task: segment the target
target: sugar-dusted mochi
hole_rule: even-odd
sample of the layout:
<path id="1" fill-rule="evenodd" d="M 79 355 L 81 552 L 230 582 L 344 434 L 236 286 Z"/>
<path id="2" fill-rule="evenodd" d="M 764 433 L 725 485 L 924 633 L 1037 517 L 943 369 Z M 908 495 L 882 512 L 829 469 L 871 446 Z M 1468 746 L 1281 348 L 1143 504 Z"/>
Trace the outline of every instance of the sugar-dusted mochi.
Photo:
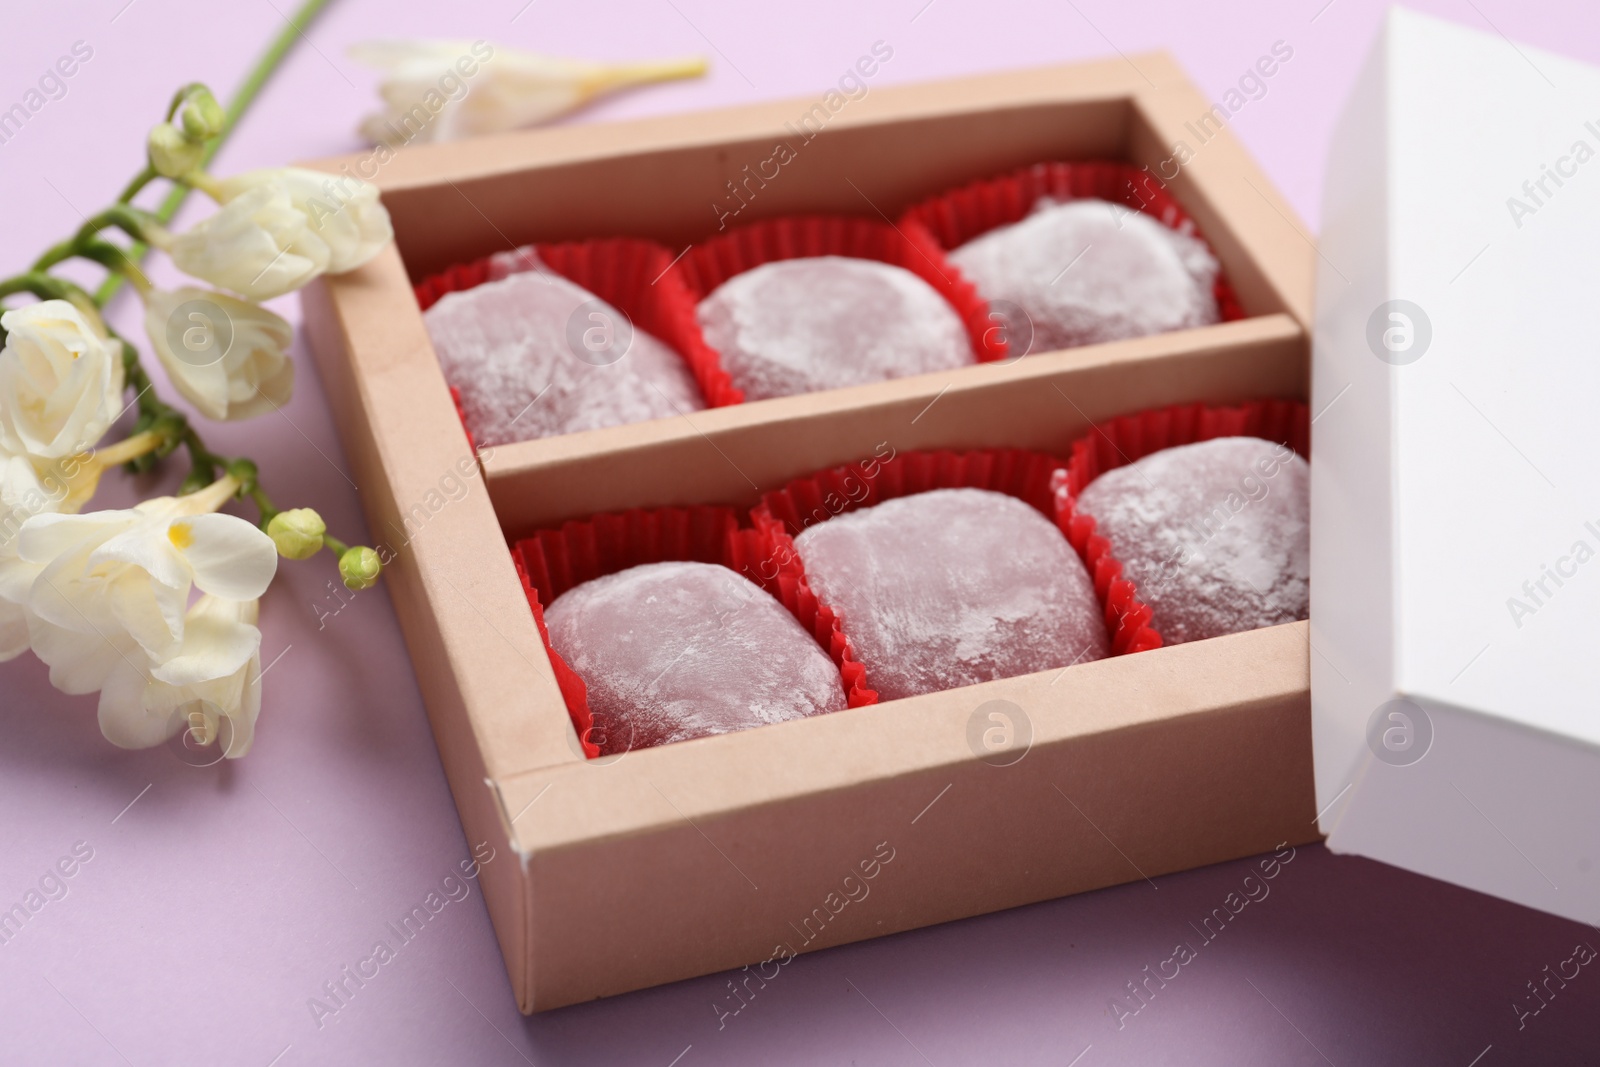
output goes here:
<path id="1" fill-rule="evenodd" d="M 1309 466 L 1285 446 L 1250 437 L 1226 437 L 1155 452 L 1134 463 L 1103 474 L 1082 491 L 1078 511 L 1092 516 L 1153 616 L 1151 624 L 1168 644 L 1182 643 L 1309 617 Z"/>
<path id="2" fill-rule="evenodd" d="M 1170 228 L 1144 213 L 1100 199 L 1090 198 L 1061 202 L 1044 199 L 1022 221 L 990 231 L 951 252 L 949 258 L 987 300 L 1012 302 L 1030 317 L 1034 335 L 1029 351 L 1036 353 L 1214 323 L 1220 319 L 1213 288 L 1220 266 L 1201 240 Z"/>
<path id="3" fill-rule="evenodd" d="M 578 585 L 555 599 L 545 613 L 552 647 L 583 677 L 603 752 L 612 753 L 733 731 L 843 709 L 847 703 L 842 677 L 827 653 L 779 602 L 732 569 L 693 561 L 640 565 Z"/>
<path id="4" fill-rule="evenodd" d="M 866 669 L 866 681 L 885 701 L 1104 658 L 1109 652 L 1109 639 L 1088 573 L 1058 528 L 1033 508 L 1014 497 L 979 489 L 942 489 L 899 498 L 833 518 L 803 531 L 794 541 L 812 589 L 841 616 L 843 628 Z"/>
<path id="5" fill-rule="evenodd" d="M 446 294 L 423 315 L 447 380 L 459 391 L 466 420 L 479 444 L 490 446 L 664 417 L 704 409 L 705 403 L 687 366 L 671 348 L 638 328 L 627 326 L 621 314 L 591 293 L 547 269 L 521 270 L 470 289 Z M 603 352 L 581 360 L 568 336 L 578 336 L 580 348 L 586 330 L 604 330 L 609 319 L 613 343 L 631 328 L 631 340 L 619 359 Z M 584 313 L 575 332 L 569 324 L 580 307 L 593 300 L 598 320 Z M 606 339 L 595 332 L 595 347 Z"/>
<path id="6" fill-rule="evenodd" d="M 835 256 L 822 256 L 770 262 L 732 277 L 699 302 L 698 317 L 708 343 L 717 350 L 732 381 L 751 400 L 799 394 L 961 367 L 976 362 L 960 316 L 931 286 L 906 269 L 876 261 Z"/>

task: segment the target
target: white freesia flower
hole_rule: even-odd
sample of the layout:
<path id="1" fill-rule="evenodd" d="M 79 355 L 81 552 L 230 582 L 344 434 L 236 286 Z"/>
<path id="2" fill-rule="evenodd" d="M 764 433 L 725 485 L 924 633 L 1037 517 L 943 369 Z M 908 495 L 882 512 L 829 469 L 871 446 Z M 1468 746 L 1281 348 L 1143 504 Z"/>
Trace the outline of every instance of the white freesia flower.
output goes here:
<path id="1" fill-rule="evenodd" d="M 352 46 L 350 56 L 385 73 L 379 90 L 386 109 L 363 120 L 361 133 L 374 143 L 395 146 L 415 142 L 444 141 L 504 131 L 544 122 L 574 110 L 602 93 L 655 81 L 697 76 L 707 69 L 704 59 L 612 64 L 557 58 L 479 42 L 375 41 Z"/>
<path id="2" fill-rule="evenodd" d="M 29 459 L 23 456 L 0 457 L 0 663 L 13 658 L 29 647 L 27 617 L 25 606 L 27 591 L 37 570 L 20 562 L 17 552 L 20 529 L 29 517 L 54 510 L 52 496 L 46 491 Z"/>
<path id="3" fill-rule="evenodd" d="M 286 167 L 248 172 L 220 181 L 216 193 L 226 203 L 257 187 L 280 186 L 286 191 L 291 204 L 306 217 L 308 228 L 328 247 L 327 273 L 337 274 L 352 270 L 367 262 L 394 237 L 389 214 L 380 202 L 377 187 L 347 174 L 332 174 L 302 168 Z"/>
<path id="4" fill-rule="evenodd" d="M 124 374 L 120 345 L 105 338 L 77 307 L 65 300 L 52 299 L 8 311 L 0 317 L 0 325 L 8 334 L 0 355 L 0 451 L 48 462 L 88 450 L 101 438 L 122 409 Z"/>
<path id="5" fill-rule="evenodd" d="M 235 516 L 209 513 L 221 501 L 205 490 L 189 497 L 152 499 L 133 509 L 75 515 L 37 515 L 23 523 L 17 547 L 21 565 L 38 569 L 28 588 L 25 603 L 32 649 L 51 668 L 51 683 L 69 694 L 99 690 L 115 667 L 143 656 L 158 664 L 177 654 L 183 643 L 185 614 L 191 588 L 230 600 L 252 600 L 262 595 L 275 573 L 277 553 L 269 537 L 251 524 Z M 15 599 L 15 590 L 7 587 L 8 599 Z"/>
<path id="6" fill-rule="evenodd" d="M 0 452 L 0 663 L 12 658 L 29 648 L 27 601 L 31 585 L 40 568 L 21 560 L 18 553 L 22 526 L 35 515 L 77 512 L 93 493 L 102 468 L 88 452 L 45 463 L 26 456 L 7 456 Z"/>
<path id="7" fill-rule="evenodd" d="M 295 206 L 285 182 L 264 181 L 243 190 L 223 204 L 218 211 L 185 232 L 169 238 L 167 250 L 178 267 L 186 273 L 254 300 L 265 300 L 298 289 L 328 269 L 330 258 L 329 245 L 314 231 L 305 213 Z"/>
<path id="8" fill-rule="evenodd" d="M 145 324 L 151 343 L 175 388 L 207 417 L 218 420 L 248 419 L 274 410 L 290 401 L 295 367 L 286 354 L 294 333 L 285 319 L 257 305 L 219 293 L 186 287 L 173 291 L 152 290 L 146 295 Z M 203 306 L 188 308 L 179 319 L 180 308 L 196 304 Z"/>
<path id="9" fill-rule="evenodd" d="M 205 594 L 186 612 L 182 642 L 175 654 L 157 663 L 140 653 L 113 667 L 101 692 L 97 717 L 104 737 L 122 748 L 141 748 L 157 745 L 184 729 L 192 731 L 198 744 L 209 745 L 217 740 L 223 718 L 231 725 L 231 736 L 225 739 L 225 757 L 237 758 L 249 751 L 261 702 L 259 604 L 255 599 L 236 601 Z"/>

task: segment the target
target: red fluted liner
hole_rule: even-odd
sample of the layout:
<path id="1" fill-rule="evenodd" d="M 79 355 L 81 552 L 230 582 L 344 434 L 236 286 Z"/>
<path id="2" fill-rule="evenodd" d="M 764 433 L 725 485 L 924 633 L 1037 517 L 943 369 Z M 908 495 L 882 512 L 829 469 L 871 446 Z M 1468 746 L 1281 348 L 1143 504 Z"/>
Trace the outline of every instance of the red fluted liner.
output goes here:
<path id="1" fill-rule="evenodd" d="M 1130 164 L 1110 161 L 1040 163 L 1004 176 L 977 181 L 921 202 L 906 211 L 899 226 L 913 242 L 926 242 L 946 253 L 991 230 L 1022 220 L 1042 197 L 1061 201 L 1084 198 L 1099 198 L 1142 211 L 1172 229 L 1204 239 L 1189 216 L 1153 174 Z M 1213 289 L 1222 322 L 1245 317 L 1236 294 L 1223 273 L 1219 272 Z M 986 359 L 1005 358 L 1005 340 L 998 338 L 984 349 Z M 985 305 L 982 321 L 988 323 Z M 990 355 L 998 347 L 1000 355 Z"/>
<path id="2" fill-rule="evenodd" d="M 588 758 L 599 756 L 599 748 L 591 740 L 594 723 L 584 682 L 551 645 L 542 609 L 566 591 L 586 581 L 646 563 L 684 561 L 724 564 L 728 561 L 728 543 L 738 527 L 736 513 L 730 508 L 704 506 L 631 511 L 597 516 L 590 520 L 569 522 L 558 529 L 541 530 L 512 544 L 511 554 L 582 748 Z"/>
<path id="3" fill-rule="evenodd" d="M 473 434 L 467 423 L 459 390 L 453 386 L 449 386 L 449 390 L 457 415 L 467 439 L 470 451 L 476 453 L 476 446 Z"/>
<path id="4" fill-rule="evenodd" d="M 829 653 L 838 667 L 845 684 L 848 706 L 854 708 L 878 703 L 878 695 L 868 684 L 864 667 L 855 657 L 853 647 L 844 634 L 837 615 L 819 600 L 806 583 L 791 541 L 781 546 L 758 530 L 737 531 L 730 540 L 729 566 L 763 588 L 780 601 Z"/>
<path id="5" fill-rule="evenodd" d="M 1096 519 L 1076 509 L 1076 498 L 1098 475 L 1164 449 L 1227 436 L 1251 436 L 1286 445 L 1309 460 L 1310 419 L 1308 406 L 1296 400 L 1253 400 L 1229 408 L 1192 404 L 1140 412 L 1101 424 L 1072 443 L 1065 468 L 1056 472 L 1053 479 L 1059 510 L 1058 521 L 1094 576 L 1096 589 L 1107 601 L 1109 613 L 1117 604 L 1138 604 L 1134 583 L 1121 577 L 1122 567 L 1109 540 L 1096 532 Z M 1151 616 L 1149 606 L 1139 605 L 1147 633 L 1159 644 L 1159 636 L 1147 625 Z M 1156 647 L 1136 637 L 1130 651 L 1140 647 Z"/>
<path id="6" fill-rule="evenodd" d="M 1068 513 L 1061 510 L 1070 498 L 1057 487 L 1065 477 L 1065 465 L 1054 457 L 1015 448 L 965 452 L 913 452 L 847 465 L 793 481 L 782 490 L 765 494 L 752 513 L 754 530 L 742 536 L 751 542 L 744 552 L 765 567 L 759 574 L 746 573 L 786 601 L 807 605 L 849 651 L 847 626 L 811 589 L 792 539 L 805 528 L 843 513 L 898 497 L 944 488 L 978 488 L 1009 494 L 1035 507 L 1067 534 Z M 1093 560 L 1084 556 L 1101 603 L 1114 655 L 1160 646 L 1160 638 L 1149 627 L 1150 609 L 1139 601 L 1131 583 L 1119 578 L 1120 566 L 1103 547 Z"/>
<path id="7" fill-rule="evenodd" d="M 586 684 L 580 675 L 568 665 L 551 644 L 542 606 L 538 594 L 530 583 L 522 556 L 514 549 L 512 553 L 513 561 L 524 588 L 541 640 L 548 656 L 583 753 L 587 760 L 600 756 L 600 747 L 591 740 L 594 726 L 592 714 L 588 704 Z"/>
<path id="8" fill-rule="evenodd" d="M 665 342 L 686 361 L 710 407 L 742 402 L 742 393 L 733 387 L 713 354 L 708 358 L 695 315 L 694 301 L 682 289 L 682 279 L 668 271 L 674 255 L 661 245 L 640 239 L 612 238 L 565 243 L 529 245 L 452 267 L 422 280 L 413 288 L 420 307 L 425 311 L 449 292 L 460 291 L 522 271 L 546 269 L 591 292 L 623 312 L 636 327 Z"/>
<path id="9" fill-rule="evenodd" d="M 983 355 L 987 335 L 993 333 L 987 304 L 950 264 L 941 249 L 925 237 L 912 241 L 893 225 L 872 219 L 844 216 L 796 216 L 765 220 L 731 230 L 692 247 L 670 272 L 679 277 L 690 302 L 690 309 L 731 277 L 772 261 L 830 255 L 875 260 L 908 269 L 933 287 L 957 312 L 980 359 L 994 358 Z M 701 335 L 699 342 L 704 354 L 695 358 L 721 359 Z"/>
<path id="10" fill-rule="evenodd" d="M 1246 402 L 1232 406 L 1211 406 L 1198 403 L 1151 410 L 1116 418 L 1093 428 L 1070 445 L 1065 488 L 1074 499 L 1099 475 L 1164 449 L 1227 436 L 1251 436 L 1286 445 L 1304 458 L 1310 458 L 1310 419 L 1308 405 L 1297 400 L 1267 399 Z"/>

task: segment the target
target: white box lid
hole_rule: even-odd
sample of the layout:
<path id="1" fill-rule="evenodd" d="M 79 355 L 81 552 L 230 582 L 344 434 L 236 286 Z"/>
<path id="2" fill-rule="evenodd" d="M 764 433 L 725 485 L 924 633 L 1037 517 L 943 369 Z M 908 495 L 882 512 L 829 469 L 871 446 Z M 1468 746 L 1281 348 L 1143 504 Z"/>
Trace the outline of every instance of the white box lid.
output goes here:
<path id="1" fill-rule="evenodd" d="M 1319 823 L 1333 851 L 1360 854 L 1580 921 L 1600 916 L 1600 515 L 1600 70 L 1490 34 L 1396 8 L 1391 12 L 1337 126 L 1326 181 L 1313 346 L 1312 706 Z"/>

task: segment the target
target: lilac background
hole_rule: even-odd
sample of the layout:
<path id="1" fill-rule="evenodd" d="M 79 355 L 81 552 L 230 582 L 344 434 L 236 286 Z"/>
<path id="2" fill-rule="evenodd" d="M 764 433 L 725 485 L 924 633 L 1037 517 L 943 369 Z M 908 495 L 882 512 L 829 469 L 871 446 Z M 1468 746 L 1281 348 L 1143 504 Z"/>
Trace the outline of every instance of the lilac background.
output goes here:
<path id="1" fill-rule="evenodd" d="M 94 856 L 0 953 L 0 1062 L 7 1064 L 633 1064 L 800 1063 L 924 1064 L 1559 1064 L 1600 1060 L 1600 975 L 1588 967 L 1520 1031 L 1511 1004 L 1528 982 L 1596 932 L 1366 861 L 1304 848 L 1222 935 L 1119 1031 L 1107 1004 L 1148 964 L 1155 967 L 1253 868 L 1247 860 L 799 958 L 720 1031 L 712 1004 L 727 991 L 715 976 L 523 1020 L 517 1013 L 479 893 L 450 905 L 320 1029 L 307 1002 L 468 856 L 386 592 L 365 592 L 317 628 L 331 567 L 287 564 L 263 609 L 268 690 L 255 751 L 241 764 L 194 770 L 164 750 L 125 754 L 99 738 L 91 699 L 59 695 L 31 658 L 0 667 L 0 905 L 12 905 L 81 840 Z M 656 0 L 604 5 L 552 0 L 451 0 L 447 3 L 336 0 L 265 93 L 216 165 L 222 173 L 354 149 L 353 123 L 372 103 L 373 75 L 343 58 L 347 43 L 375 36 L 478 38 L 599 59 L 707 53 L 711 76 L 601 103 L 580 122 L 815 92 L 881 38 L 896 50 L 875 85 L 1168 47 L 1209 95 L 1218 97 L 1279 38 L 1295 55 L 1230 125 L 1314 229 L 1329 127 L 1382 14 L 1377 0 L 1032 3 L 961 0 L 808 3 L 779 9 L 708 0 Z M 289 0 L 96 0 L 87 3 L 10 5 L 0 39 L 0 111 L 12 105 L 77 40 L 94 56 L 0 153 L 0 268 L 9 273 L 110 198 L 139 162 L 143 133 L 179 82 L 199 78 L 226 95 L 290 7 Z M 363 520 L 314 370 L 301 346 L 299 391 L 283 417 L 212 431 L 215 447 L 256 455 L 279 498 L 318 507 L 337 531 L 359 531 Z M 1536 44 L 1600 62 L 1600 19 L 1592 6 L 1468 0 L 1420 7 Z M 97 506 L 124 504 L 136 489 L 116 475 Z M 121 302 L 115 319 L 136 332 L 135 308 Z M 171 490 L 173 477 L 137 489 Z"/>

